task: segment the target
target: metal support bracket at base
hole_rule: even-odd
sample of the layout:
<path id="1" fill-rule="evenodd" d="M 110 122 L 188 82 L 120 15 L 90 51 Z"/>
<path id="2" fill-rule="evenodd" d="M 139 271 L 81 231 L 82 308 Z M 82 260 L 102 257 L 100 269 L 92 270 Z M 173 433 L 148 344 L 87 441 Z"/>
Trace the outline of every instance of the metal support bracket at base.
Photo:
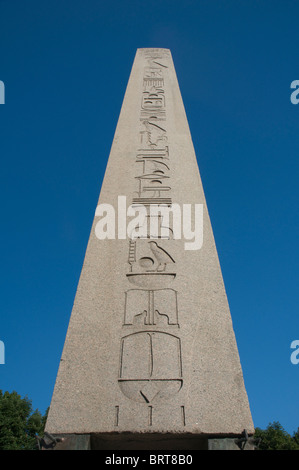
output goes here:
<path id="1" fill-rule="evenodd" d="M 64 437 L 55 437 L 45 431 L 43 439 L 37 435 L 38 446 L 39 450 L 90 450 L 90 434 L 76 434 L 68 435 Z"/>
<path id="2" fill-rule="evenodd" d="M 240 438 L 214 438 L 208 440 L 208 450 L 256 450 L 260 443 L 260 439 L 257 439 L 252 436 L 248 436 L 247 430 L 244 430 Z"/>

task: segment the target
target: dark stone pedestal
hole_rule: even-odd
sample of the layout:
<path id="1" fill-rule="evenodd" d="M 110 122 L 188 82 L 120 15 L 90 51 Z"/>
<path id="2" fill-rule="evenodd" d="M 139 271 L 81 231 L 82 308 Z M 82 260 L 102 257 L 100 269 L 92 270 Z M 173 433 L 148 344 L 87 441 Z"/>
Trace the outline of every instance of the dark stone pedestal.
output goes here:
<path id="1" fill-rule="evenodd" d="M 240 439 L 230 438 L 221 438 L 219 439 L 209 439 L 208 442 L 208 450 L 227 450 L 231 451 L 232 450 L 255 450 L 255 448 L 254 444 L 249 441 L 245 442 L 240 442 Z"/>
<path id="2" fill-rule="evenodd" d="M 57 435 L 53 436 L 47 433 L 43 439 L 39 439 L 39 447 L 43 450 L 144 450 L 177 450 L 255 450 L 258 443 L 255 439 L 244 431 L 242 435 L 233 437 L 215 436 L 184 434 L 179 436 L 172 434 L 132 434 L 128 433 L 120 434 L 116 433 L 102 434 L 75 434 Z"/>

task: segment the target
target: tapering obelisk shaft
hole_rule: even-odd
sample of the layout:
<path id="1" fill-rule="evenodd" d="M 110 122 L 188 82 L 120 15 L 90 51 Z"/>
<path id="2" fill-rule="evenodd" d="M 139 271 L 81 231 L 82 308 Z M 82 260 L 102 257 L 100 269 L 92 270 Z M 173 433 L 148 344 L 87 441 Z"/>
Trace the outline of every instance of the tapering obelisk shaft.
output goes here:
<path id="1" fill-rule="evenodd" d="M 111 204 L 117 214 L 121 195 L 134 210 L 141 209 L 145 215 L 142 223 L 133 228 L 136 236 L 117 238 L 122 214 L 116 216 L 116 239 L 99 239 L 97 232 L 100 211 L 95 215 L 70 321 L 47 423 L 47 431 L 54 434 L 93 434 L 99 445 L 115 434 L 125 444 L 129 432 L 129 441 L 151 435 L 154 447 L 154 437 L 162 434 L 176 440 L 213 435 L 239 435 L 245 429 L 252 434 L 253 426 L 228 304 L 195 154 L 170 51 L 166 49 L 138 49 L 124 99 L 98 204 Z M 184 216 L 183 206 L 203 205 L 203 244 L 187 250 L 183 233 L 180 239 L 173 229 L 163 232 L 163 219 L 155 209 L 178 207 Z M 155 225 L 158 235 L 153 239 L 150 229 Z"/>

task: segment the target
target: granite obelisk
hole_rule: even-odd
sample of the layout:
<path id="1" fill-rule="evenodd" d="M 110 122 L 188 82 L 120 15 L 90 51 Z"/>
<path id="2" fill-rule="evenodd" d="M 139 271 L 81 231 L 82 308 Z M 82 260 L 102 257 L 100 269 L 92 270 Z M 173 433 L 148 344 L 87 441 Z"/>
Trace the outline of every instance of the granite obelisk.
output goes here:
<path id="1" fill-rule="evenodd" d="M 207 439 L 213 437 L 241 436 L 244 428 L 250 436 L 254 430 L 228 303 L 197 162 L 170 50 L 148 48 L 137 50 L 120 114 L 92 227 L 68 329 L 45 430 L 55 436 L 74 439 L 74 435 L 90 436 L 89 447 L 106 449 L 163 448 L 205 448 Z M 184 238 L 184 207 L 202 207 L 202 238 L 194 233 L 194 241 Z M 167 209 L 171 212 L 174 207 L 181 209 L 181 234 L 171 226 L 163 232 L 164 219 L 159 211 Z M 132 216 L 143 213 L 143 221 L 132 226 Z M 113 226 L 113 212 L 108 215 L 108 206 L 114 208 L 115 222 Z M 126 215 L 131 222 L 123 229 L 123 221 Z M 106 224 L 106 237 L 99 235 Z M 155 225 L 155 237 L 150 229 Z"/>

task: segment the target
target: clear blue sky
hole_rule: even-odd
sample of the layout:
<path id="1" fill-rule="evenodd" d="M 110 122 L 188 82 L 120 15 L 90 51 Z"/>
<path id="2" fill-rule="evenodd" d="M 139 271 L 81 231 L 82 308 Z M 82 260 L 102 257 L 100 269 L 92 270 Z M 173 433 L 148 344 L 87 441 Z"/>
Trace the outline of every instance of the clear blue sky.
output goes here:
<path id="1" fill-rule="evenodd" d="M 0 105 L 1 209 L 1 277 L 0 338 L 6 346 L 6 365 L 0 365 L 0 389 L 16 392 L 31 399 L 34 407 L 43 412 L 49 406 L 93 217 L 121 105 L 136 49 L 140 47 L 162 47 L 171 49 L 197 156 L 221 264 L 255 426 L 265 428 L 270 421 L 277 420 L 292 434 L 299 425 L 299 365 L 290 363 L 291 342 L 299 338 L 298 294 L 298 246 L 299 106 L 290 102 L 290 82 L 299 79 L 299 2 L 289 0 L 227 0 L 154 0 L 150 2 L 127 0 L 56 0 L 46 1 L 0 0 L 0 78 L 5 84 L 6 105 Z"/>

